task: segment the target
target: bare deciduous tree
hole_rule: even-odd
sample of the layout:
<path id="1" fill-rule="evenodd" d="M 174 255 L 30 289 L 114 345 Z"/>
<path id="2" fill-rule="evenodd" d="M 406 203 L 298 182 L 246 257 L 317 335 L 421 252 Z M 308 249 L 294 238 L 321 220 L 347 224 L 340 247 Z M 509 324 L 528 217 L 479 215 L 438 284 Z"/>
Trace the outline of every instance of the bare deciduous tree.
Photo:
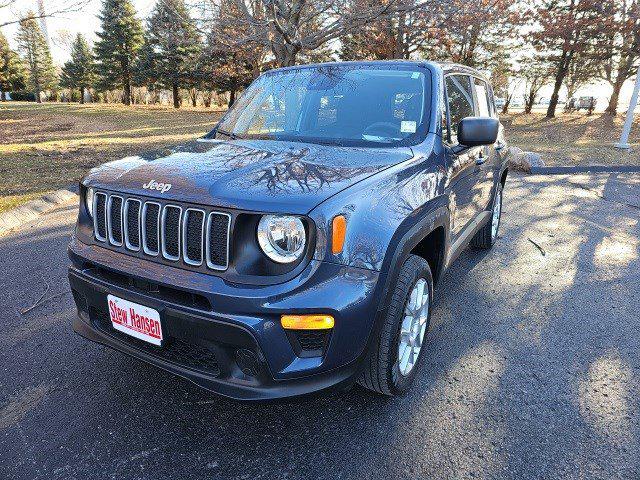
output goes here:
<path id="1" fill-rule="evenodd" d="M 54 17 L 69 13 L 82 11 L 90 2 L 90 0 L 57 0 L 47 5 L 48 9 L 46 12 L 32 13 L 32 18 L 39 19 L 49 17 Z M 27 12 L 23 11 L 24 7 L 24 0 L 0 0 L 0 28 L 8 25 L 20 23 L 28 17 Z"/>
<path id="2" fill-rule="evenodd" d="M 234 0 L 238 15 L 227 20 L 231 23 L 223 26 L 227 32 L 233 31 L 234 35 L 219 36 L 219 40 L 234 48 L 251 44 L 260 45 L 269 49 L 273 55 L 278 66 L 287 66 L 295 64 L 297 55 L 302 52 L 311 52 L 379 18 L 403 11 L 409 11 L 415 7 L 415 2 L 408 2 L 404 0 L 390 0 L 373 4 L 368 10 L 350 10 L 348 0 L 318 0 L 314 1 L 302 0 Z M 219 8 L 220 0 L 205 0 L 211 4 L 214 11 Z"/>

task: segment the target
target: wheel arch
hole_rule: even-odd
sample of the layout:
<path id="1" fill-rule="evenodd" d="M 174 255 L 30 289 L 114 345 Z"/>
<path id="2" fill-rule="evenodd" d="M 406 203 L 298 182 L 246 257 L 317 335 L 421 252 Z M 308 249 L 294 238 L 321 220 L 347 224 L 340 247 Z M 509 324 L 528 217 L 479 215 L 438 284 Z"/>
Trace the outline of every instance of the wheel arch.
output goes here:
<path id="1" fill-rule="evenodd" d="M 506 182 L 509 170 L 507 167 L 505 167 L 500 176 L 500 181 L 503 187 L 504 187 Z"/>
<path id="2" fill-rule="evenodd" d="M 411 253 L 425 258 L 431 267 L 434 283 L 440 278 L 444 270 L 446 253 L 449 243 L 449 209 L 445 206 L 441 206 L 430 212 L 417 222 L 394 242 L 395 248 L 389 248 L 383 266 L 383 271 L 387 272 L 386 279 L 381 301 L 378 310 L 384 310 L 388 306 L 393 289 L 403 263 Z M 434 246 L 438 251 L 433 251 Z"/>

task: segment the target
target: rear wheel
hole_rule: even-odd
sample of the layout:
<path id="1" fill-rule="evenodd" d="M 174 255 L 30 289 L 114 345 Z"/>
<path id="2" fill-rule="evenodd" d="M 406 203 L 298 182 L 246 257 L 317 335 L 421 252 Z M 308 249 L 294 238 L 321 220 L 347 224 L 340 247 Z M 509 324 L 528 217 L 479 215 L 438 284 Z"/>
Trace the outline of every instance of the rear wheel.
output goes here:
<path id="1" fill-rule="evenodd" d="M 471 242 L 472 247 L 484 249 L 490 249 L 494 244 L 497 238 L 501 218 L 503 191 L 503 187 L 501 182 L 499 182 L 496 188 L 492 205 L 491 220 L 475 234 Z"/>
<path id="2" fill-rule="evenodd" d="M 391 302 L 378 337 L 375 339 L 359 383 L 368 389 L 387 395 L 397 395 L 405 393 L 411 386 L 424 353 L 424 343 L 430 320 L 433 297 L 433 280 L 428 262 L 420 257 L 411 254 L 404 263 L 395 286 Z"/>

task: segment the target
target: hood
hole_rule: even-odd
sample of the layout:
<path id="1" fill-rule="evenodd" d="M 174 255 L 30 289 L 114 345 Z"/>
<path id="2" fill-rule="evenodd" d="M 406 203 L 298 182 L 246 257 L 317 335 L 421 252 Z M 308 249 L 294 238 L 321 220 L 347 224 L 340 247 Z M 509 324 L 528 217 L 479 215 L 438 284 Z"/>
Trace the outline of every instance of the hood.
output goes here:
<path id="1" fill-rule="evenodd" d="M 201 139 L 179 147 L 138 156 L 128 157 L 94 168 L 84 180 L 85 185 L 131 194 L 197 204 L 256 211 L 305 214 L 323 201 L 351 185 L 386 168 L 412 158 L 411 148 L 379 149 L 329 146 L 266 140 L 239 140 L 225 141 Z M 157 189 L 142 188 L 153 181 L 165 186 Z"/>

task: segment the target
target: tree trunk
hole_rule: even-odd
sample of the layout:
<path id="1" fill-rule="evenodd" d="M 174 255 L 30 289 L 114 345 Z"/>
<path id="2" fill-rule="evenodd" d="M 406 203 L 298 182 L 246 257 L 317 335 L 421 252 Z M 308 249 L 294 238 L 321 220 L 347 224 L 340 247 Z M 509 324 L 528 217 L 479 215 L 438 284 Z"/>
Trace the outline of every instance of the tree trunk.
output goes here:
<path id="1" fill-rule="evenodd" d="M 80 104 L 84 104 L 84 97 L 85 89 L 84 87 L 80 87 Z"/>
<path id="2" fill-rule="evenodd" d="M 295 65 L 297 54 L 301 49 L 297 46 L 285 43 L 283 39 L 281 43 L 272 42 L 272 51 L 279 67 L 284 67 L 291 66 Z"/>
<path id="3" fill-rule="evenodd" d="M 396 39 L 394 47 L 393 59 L 400 59 L 404 57 L 404 52 L 406 21 L 406 13 L 401 12 L 398 17 L 398 22 Z"/>
<path id="4" fill-rule="evenodd" d="M 551 97 L 548 109 L 546 115 L 547 118 L 554 118 L 559 98 L 559 92 L 564 82 L 573 54 L 573 52 L 563 52 L 556 74 L 553 93 Z"/>
<path id="5" fill-rule="evenodd" d="M 475 61 L 474 56 L 478 41 L 478 37 L 480 32 L 480 26 L 476 23 L 471 30 L 471 37 L 469 41 L 469 44 L 464 57 L 461 62 L 464 64 L 473 67 L 475 66 Z"/>
<path id="6" fill-rule="evenodd" d="M 230 95 L 228 105 L 229 109 L 232 106 L 235 101 L 236 91 L 234 90 L 230 90 Z"/>
<path id="7" fill-rule="evenodd" d="M 122 102 L 127 106 L 131 105 L 131 98 L 132 94 L 131 83 L 131 75 L 129 69 L 129 65 L 127 59 L 121 60 L 121 65 L 123 76 L 123 95 Z"/>
<path id="8" fill-rule="evenodd" d="M 179 98 L 179 93 L 178 84 L 173 82 L 172 86 L 173 106 L 176 109 L 180 107 Z"/>
<path id="9" fill-rule="evenodd" d="M 613 91 L 609 101 L 606 111 L 609 115 L 615 116 L 617 114 L 617 110 L 619 99 L 620 92 L 624 82 L 624 76 L 619 73 L 617 78 L 613 85 Z"/>
<path id="10" fill-rule="evenodd" d="M 529 94 L 525 102 L 525 107 L 524 112 L 525 114 L 529 114 L 532 112 L 532 108 L 535 100 L 535 93 L 531 92 L 529 92 Z"/>
<path id="11" fill-rule="evenodd" d="M 128 106 L 131 105 L 131 87 L 130 82 L 126 81 L 125 80 L 124 87 L 124 91 L 122 100 L 124 104 Z"/>
<path id="12" fill-rule="evenodd" d="M 128 106 L 131 105 L 131 87 L 130 83 L 125 81 L 124 86 L 124 91 L 122 99 L 123 104 Z"/>

